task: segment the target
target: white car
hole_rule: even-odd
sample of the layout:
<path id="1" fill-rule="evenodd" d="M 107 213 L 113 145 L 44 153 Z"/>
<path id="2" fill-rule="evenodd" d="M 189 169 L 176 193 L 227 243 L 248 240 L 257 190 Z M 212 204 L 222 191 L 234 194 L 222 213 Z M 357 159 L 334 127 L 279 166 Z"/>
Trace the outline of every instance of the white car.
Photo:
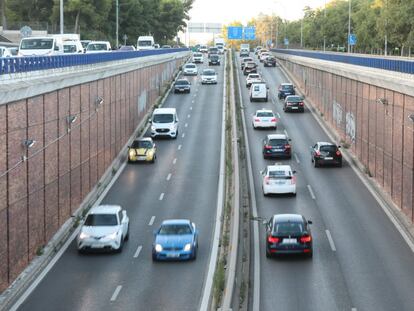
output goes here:
<path id="1" fill-rule="evenodd" d="M 275 115 L 272 110 L 263 108 L 261 109 L 256 111 L 252 118 L 252 124 L 254 129 L 259 128 L 272 128 L 277 129 L 277 123 L 278 121 Z"/>
<path id="2" fill-rule="evenodd" d="M 110 41 L 92 41 L 87 45 L 86 52 L 87 53 L 95 53 L 110 52 L 111 50 L 111 46 L 109 42 Z"/>
<path id="3" fill-rule="evenodd" d="M 193 54 L 193 63 L 203 63 L 204 59 L 203 55 L 204 54 L 197 52 Z"/>
<path id="4" fill-rule="evenodd" d="M 111 250 L 121 252 L 122 250 L 124 241 L 128 240 L 129 236 L 129 219 L 125 210 L 124 210 L 118 205 L 102 205 L 94 207 L 89 211 L 77 237 L 77 247 L 79 252 L 83 252 L 87 250 Z"/>
<path id="5" fill-rule="evenodd" d="M 250 97 L 250 102 L 262 100 L 266 102 L 268 101 L 268 88 L 266 84 L 267 83 L 261 82 L 259 83 L 253 82 L 251 85 L 249 93 Z"/>
<path id="6" fill-rule="evenodd" d="M 246 78 L 246 87 L 248 88 L 250 87 L 252 83 L 258 83 L 263 82 L 263 81 L 260 74 L 256 73 L 250 73 Z"/>
<path id="7" fill-rule="evenodd" d="M 12 54 L 9 48 L 1 46 L 0 47 L 0 57 L 11 57 L 12 55 Z"/>
<path id="8" fill-rule="evenodd" d="M 207 53 L 208 51 L 208 47 L 204 45 L 201 45 L 199 49 L 199 52 L 203 53 Z"/>
<path id="9" fill-rule="evenodd" d="M 151 137 L 153 138 L 161 136 L 166 137 L 170 137 L 176 139 L 178 135 L 179 127 L 179 121 L 177 113 L 176 108 L 158 108 L 154 109 L 151 120 L 150 119 L 151 125 Z"/>
<path id="10" fill-rule="evenodd" d="M 277 163 L 274 165 L 270 165 L 266 167 L 266 169 L 261 172 L 262 176 L 262 189 L 265 196 L 269 194 L 291 194 L 296 195 L 296 177 L 293 175 L 297 172 L 292 170 L 290 165 L 282 165 Z"/>
<path id="11" fill-rule="evenodd" d="M 262 52 L 261 54 L 260 52 L 260 56 L 259 58 L 260 62 L 262 62 L 269 56 L 271 56 L 271 53 L 269 52 Z"/>
<path id="12" fill-rule="evenodd" d="M 63 49 L 65 54 L 69 54 L 84 53 L 84 49 L 80 41 L 78 40 L 68 40 L 63 42 Z"/>
<path id="13" fill-rule="evenodd" d="M 184 65 L 183 70 L 183 74 L 186 75 L 196 75 L 198 74 L 198 70 L 196 65 L 193 63 L 188 63 Z"/>
<path id="14" fill-rule="evenodd" d="M 214 69 L 204 69 L 201 76 L 201 84 L 217 84 L 217 75 Z"/>

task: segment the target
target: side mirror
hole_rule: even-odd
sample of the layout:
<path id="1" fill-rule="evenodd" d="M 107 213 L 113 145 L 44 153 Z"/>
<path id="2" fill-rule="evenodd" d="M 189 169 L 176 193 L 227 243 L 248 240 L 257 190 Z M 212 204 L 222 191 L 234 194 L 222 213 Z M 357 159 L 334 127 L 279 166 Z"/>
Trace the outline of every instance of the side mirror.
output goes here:
<path id="1" fill-rule="evenodd" d="M 261 170 L 260 173 L 261 174 L 263 175 L 264 171 L 265 170 Z"/>
<path id="2" fill-rule="evenodd" d="M 153 233 L 154 237 L 157 233 L 157 230 L 154 230 Z"/>
<path id="3" fill-rule="evenodd" d="M 150 119 L 147 121 L 150 123 L 152 123 L 152 120 Z"/>
<path id="4" fill-rule="evenodd" d="M 292 141 L 292 139 L 288 138 L 288 141 Z"/>
<path id="5" fill-rule="evenodd" d="M 263 225 L 267 225 L 269 223 L 265 220 L 263 220 L 262 223 Z"/>
<path id="6" fill-rule="evenodd" d="M 302 97 L 301 95 L 301 100 L 304 100 L 305 98 L 304 94 Z"/>
<path id="7" fill-rule="evenodd" d="M 308 220 L 307 222 L 308 224 L 312 224 L 314 223 L 310 220 Z"/>
<path id="8" fill-rule="evenodd" d="M 292 174 L 296 174 L 297 172 L 298 171 L 294 170 L 293 169 Z"/>
<path id="9" fill-rule="evenodd" d="M 342 147 L 339 145 L 336 147 L 339 149 Z"/>

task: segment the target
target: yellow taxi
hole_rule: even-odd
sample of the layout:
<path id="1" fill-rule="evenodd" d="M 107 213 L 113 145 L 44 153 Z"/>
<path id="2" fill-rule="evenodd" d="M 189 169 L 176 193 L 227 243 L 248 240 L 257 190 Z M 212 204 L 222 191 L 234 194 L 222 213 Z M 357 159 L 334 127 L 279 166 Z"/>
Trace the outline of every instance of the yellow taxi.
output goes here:
<path id="1" fill-rule="evenodd" d="M 142 161 L 154 163 L 156 158 L 156 146 L 151 137 L 145 137 L 143 138 L 137 139 L 133 141 L 132 145 L 128 147 L 128 162 L 138 162 Z"/>

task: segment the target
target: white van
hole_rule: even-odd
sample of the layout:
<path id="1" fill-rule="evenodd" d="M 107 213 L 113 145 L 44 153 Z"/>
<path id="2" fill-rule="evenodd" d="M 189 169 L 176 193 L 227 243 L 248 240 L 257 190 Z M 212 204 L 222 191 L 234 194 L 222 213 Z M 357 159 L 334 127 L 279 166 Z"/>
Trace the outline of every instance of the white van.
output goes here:
<path id="1" fill-rule="evenodd" d="M 179 122 L 176 110 L 175 108 L 158 108 L 154 110 L 151 120 L 150 119 L 151 125 L 151 137 L 156 138 L 154 137 L 161 136 L 168 136 L 172 138 L 176 139 L 178 135 L 178 128 Z"/>
<path id="2" fill-rule="evenodd" d="M 154 49 L 154 40 L 153 36 L 139 36 L 137 42 L 137 50 L 150 50 Z"/>
<path id="3" fill-rule="evenodd" d="M 268 88 L 266 84 L 267 83 L 262 82 L 260 83 L 252 83 L 251 87 L 250 88 L 250 102 L 261 100 L 264 100 L 266 103 L 268 100 Z"/>
<path id="4" fill-rule="evenodd" d="M 81 40 L 66 40 L 63 43 L 64 54 L 69 54 L 84 53 L 84 49 L 80 41 Z"/>
<path id="5" fill-rule="evenodd" d="M 111 50 L 111 46 L 109 41 L 92 41 L 90 42 L 89 42 L 86 49 L 86 53 L 95 53 L 110 52 Z"/>
<path id="6" fill-rule="evenodd" d="M 18 56 L 43 56 L 58 55 L 63 54 L 63 43 L 61 38 L 49 37 L 28 37 L 26 38 L 22 38 L 20 42 Z"/>

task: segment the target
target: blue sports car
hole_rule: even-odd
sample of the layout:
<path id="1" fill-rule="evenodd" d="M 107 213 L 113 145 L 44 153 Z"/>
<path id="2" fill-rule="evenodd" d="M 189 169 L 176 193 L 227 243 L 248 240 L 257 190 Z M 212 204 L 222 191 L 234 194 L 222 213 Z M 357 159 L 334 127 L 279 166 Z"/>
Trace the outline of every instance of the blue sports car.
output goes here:
<path id="1" fill-rule="evenodd" d="M 162 260 L 193 260 L 197 257 L 198 241 L 198 232 L 194 223 L 189 220 L 183 219 L 164 220 L 159 229 L 155 231 L 154 235 L 155 235 L 152 251 L 152 257 L 153 261 Z"/>

